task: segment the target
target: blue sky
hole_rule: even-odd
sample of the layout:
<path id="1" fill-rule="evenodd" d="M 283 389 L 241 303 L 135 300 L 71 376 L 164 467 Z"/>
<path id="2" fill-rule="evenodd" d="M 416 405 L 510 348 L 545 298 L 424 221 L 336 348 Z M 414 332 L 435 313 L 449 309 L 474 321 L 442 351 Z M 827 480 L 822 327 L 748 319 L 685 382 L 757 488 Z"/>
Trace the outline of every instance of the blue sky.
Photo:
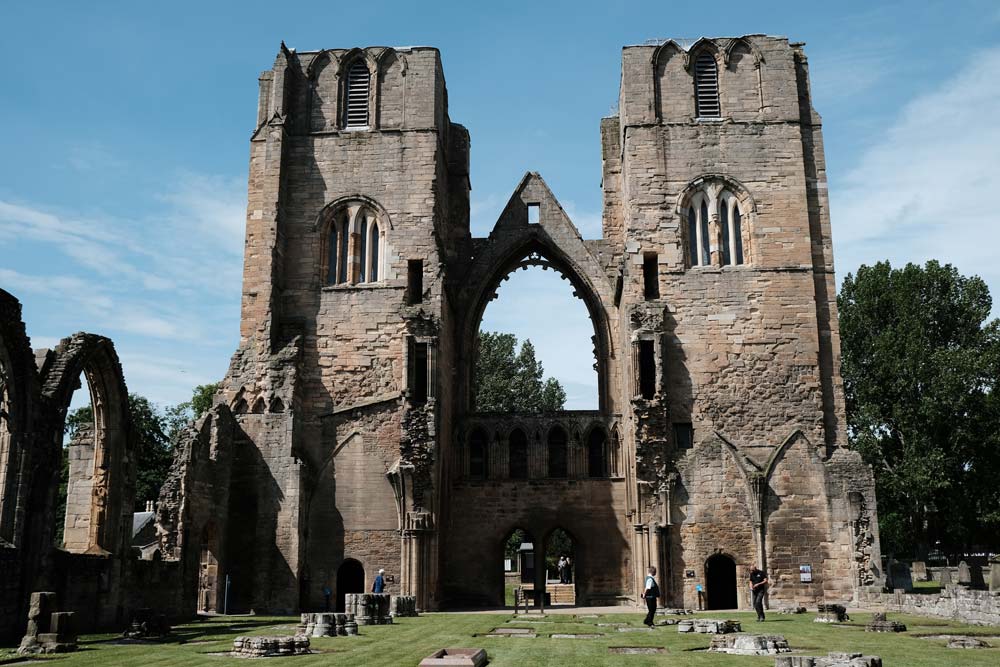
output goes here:
<path id="1" fill-rule="evenodd" d="M 115 339 L 130 388 L 161 404 L 185 400 L 194 385 L 220 379 L 237 344 L 248 140 L 255 120 L 258 72 L 270 67 L 280 41 L 301 50 L 362 45 L 434 45 L 442 51 L 452 119 L 471 129 L 474 233 L 485 236 L 524 171 L 539 170 L 587 239 L 600 235 L 600 153 L 598 123 L 616 104 L 622 46 L 654 38 L 769 33 L 807 42 L 816 108 L 823 115 L 838 275 L 866 262 L 941 259 L 985 278 L 1000 297 L 996 192 L 1000 192 L 1000 129 L 991 116 L 1000 106 L 1000 4 L 985 1 L 788 3 L 615 3 L 306 3 L 202 2 L 64 2 L 6 3 L 0 36 L 8 59 L 0 79 L 0 122 L 0 286 L 20 297 L 34 346 L 50 346 L 77 329 L 102 333 Z M 571 408 L 595 403 L 587 316 L 564 282 L 526 272 L 508 283 L 486 313 L 485 326 L 533 338 L 547 370 L 568 385 Z"/>

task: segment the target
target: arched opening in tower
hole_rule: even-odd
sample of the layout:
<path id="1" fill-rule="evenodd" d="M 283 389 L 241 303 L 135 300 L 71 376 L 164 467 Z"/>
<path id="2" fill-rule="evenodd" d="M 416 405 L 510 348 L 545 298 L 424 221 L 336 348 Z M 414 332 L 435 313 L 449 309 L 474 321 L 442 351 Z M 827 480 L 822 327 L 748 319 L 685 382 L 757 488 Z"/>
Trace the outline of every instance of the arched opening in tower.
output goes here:
<path id="1" fill-rule="evenodd" d="M 595 360 L 595 330 L 586 305 L 577 295 L 572 284 L 543 257 L 531 252 L 500 282 L 495 299 L 488 303 L 480 323 L 474 378 L 474 405 L 477 412 L 511 412 L 534 413 L 564 410 L 599 410 L 598 376 Z"/>

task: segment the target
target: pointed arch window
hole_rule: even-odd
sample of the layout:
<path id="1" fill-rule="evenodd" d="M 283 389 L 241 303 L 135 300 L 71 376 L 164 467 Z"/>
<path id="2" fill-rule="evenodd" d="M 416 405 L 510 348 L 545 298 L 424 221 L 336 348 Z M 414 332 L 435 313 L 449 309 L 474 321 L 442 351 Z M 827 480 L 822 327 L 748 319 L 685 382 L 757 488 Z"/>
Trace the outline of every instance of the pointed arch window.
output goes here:
<path id="1" fill-rule="evenodd" d="M 509 476 L 512 479 L 528 479 L 528 442 L 524 431 L 518 428 L 511 433 L 508 440 Z"/>
<path id="2" fill-rule="evenodd" d="M 722 239 L 722 265 L 742 265 L 744 262 L 742 236 L 742 218 L 738 201 L 730 193 L 725 193 L 723 198 L 719 205 L 720 213 L 720 224 Z"/>
<path id="3" fill-rule="evenodd" d="M 360 259 L 359 282 L 363 283 L 367 281 L 366 278 L 368 242 L 368 219 L 366 215 L 362 214 L 359 221 L 359 252 L 358 254 Z"/>
<path id="4" fill-rule="evenodd" d="M 567 444 L 568 438 L 566 433 L 561 427 L 557 426 L 550 431 L 548 438 L 548 476 L 551 478 L 563 478 L 567 477 Z"/>
<path id="5" fill-rule="evenodd" d="M 688 216 L 688 233 L 689 259 L 691 266 L 710 266 L 710 244 L 708 218 L 708 207 L 707 202 L 702 196 L 700 204 L 689 207 Z"/>
<path id="6" fill-rule="evenodd" d="M 322 256 L 322 274 L 325 285 L 344 285 L 366 283 L 376 283 L 383 279 L 384 270 L 382 254 L 386 247 L 384 235 L 389 223 L 376 207 L 362 201 L 348 201 L 341 205 L 331 214 Z"/>
<path id="7" fill-rule="evenodd" d="M 695 87 L 697 118 L 719 118 L 721 114 L 719 97 L 718 68 L 715 58 L 709 51 L 702 51 L 695 60 Z"/>
<path id="8" fill-rule="evenodd" d="M 378 222 L 373 220 L 370 231 L 371 238 L 369 245 L 370 262 L 369 275 L 371 282 L 377 282 L 379 278 L 380 268 L 380 253 L 379 255 L 380 240 L 379 236 L 380 232 Z"/>
<path id="9" fill-rule="evenodd" d="M 359 58 L 349 67 L 346 85 L 345 128 L 367 128 L 369 124 L 369 102 L 370 74 L 367 66 L 363 59 Z"/>
<path id="10" fill-rule="evenodd" d="M 480 428 L 476 428 L 470 436 L 469 445 L 469 476 L 473 479 L 486 479 L 488 476 L 488 439 L 486 433 Z"/>

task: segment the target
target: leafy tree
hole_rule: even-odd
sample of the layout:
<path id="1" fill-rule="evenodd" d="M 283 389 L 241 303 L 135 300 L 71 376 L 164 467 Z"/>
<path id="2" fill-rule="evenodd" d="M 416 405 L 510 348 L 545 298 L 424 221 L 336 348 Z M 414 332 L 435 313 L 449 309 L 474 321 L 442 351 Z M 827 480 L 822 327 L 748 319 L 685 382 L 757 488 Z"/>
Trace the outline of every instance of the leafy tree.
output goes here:
<path id="1" fill-rule="evenodd" d="M 198 385 L 194 390 L 190 400 L 165 409 L 165 414 L 168 438 L 172 444 L 176 444 L 176 440 L 181 430 L 190 423 L 198 419 L 211 408 L 214 396 L 222 383 L 213 383 L 206 385 Z"/>
<path id="2" fill-rule="evenodd" d="M 953 554 L 973 545 L 1000 547 L 1000 493 L 993 477 L 1000 464 L 1000 321 L 987 321 L 993 304 L 987 286 L 979 277 L 962 277 L 954 267 L 930 261 L 923 267 L 913 264 L 894 270 L 887 261 L 864 267 L 846 277 L 838 298 L 843 352 L 843 371 L 850 443 L 874 467 L 883 551 L 925 557 L 931 544 L 938 542 Z"/>
<path id="3" fill-rule="evenodd" d="M 475 372 L 475 393 L 477 410 L 484 412 L 518 412 L 535 413 L 562 410 L 565 404 L 566 394 L 559 382 L 553 378 L 544 379 L 544 370 L 541 362 L 536 359 L 533 345 L 527 340 L 517 349 L 517 339 L 513 334 L 479 331 L 479 351 Z"/>

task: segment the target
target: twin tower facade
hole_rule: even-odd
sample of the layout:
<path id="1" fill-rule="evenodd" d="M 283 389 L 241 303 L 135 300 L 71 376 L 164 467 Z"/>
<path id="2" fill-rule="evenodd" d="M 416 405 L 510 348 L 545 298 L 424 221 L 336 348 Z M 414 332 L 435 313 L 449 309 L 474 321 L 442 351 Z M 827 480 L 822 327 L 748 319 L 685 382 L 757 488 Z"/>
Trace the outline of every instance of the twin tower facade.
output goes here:
<path id="1" fill-rule="evenodd" d="M 703 593 L 710 607 L 748 606 L 743 570 L 756 562 L 770 572 L 772 602 L 846 601 L 881 579 L 873 478 L 857 454 L 847 449 L 829 212 L 820 119 L 812 107 L 803 46 L 778 37 L 752 35 L 624 47 L 618 114 L 601 120 L 603 237 L 584 240 L 538 173 L 524 175 L 487 238 L 474 238 L 469 230 L 469 131 L 450 120 L 441 57 L 436 48 L 357 48 L 302 52 L 281 48 L 273 68 L 261 74 L 257 129 L 252 135 L 240 343 L 212 411 L 189 430 L 157 509 L 165 556 L 182 560 L 188 605 L 219 609 L 226 576 L 230 582 L 229 610 L 287 611 L 315 608 L 367 587 L 382 567 L 392 591 L 416 596 L 420 608 L 504 602 L 504 544 L 515 529 L 523 530 L 541 553 L 557 528 L 572 538 L 577 604 L 638 603 L 645 568 L 658 566 L 665 605 L 692 607 Z M 507 273 L 527 265 L 553 268 L 570 281 L 593 321 L 594 352 L 599 383 L 599 409 L 539 414 L 477 412 L 473 389 L 477 334 L 483 311 Z M 532 583 L 547 586 L 540 561 Z"/>

